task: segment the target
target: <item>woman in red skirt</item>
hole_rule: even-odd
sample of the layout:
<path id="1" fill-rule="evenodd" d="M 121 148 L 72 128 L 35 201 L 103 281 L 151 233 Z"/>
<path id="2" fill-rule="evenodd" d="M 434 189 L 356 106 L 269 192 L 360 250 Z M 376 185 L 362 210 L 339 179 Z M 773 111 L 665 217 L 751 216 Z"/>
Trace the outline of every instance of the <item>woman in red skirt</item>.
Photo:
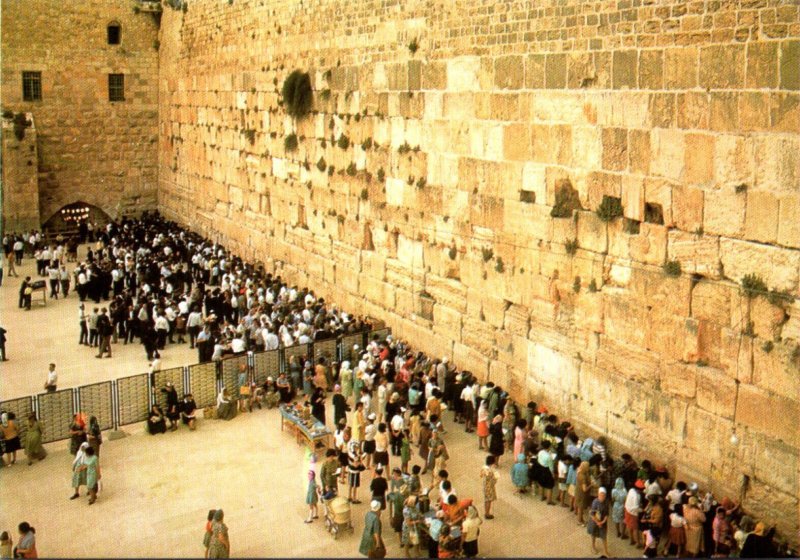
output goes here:
<path id="1" fill-rule="evenodd" d="M 682 504 L 676 504 L 674 512 L 670 514 L 669 549 L 668 553 L 674 553 L 678 557 L 682 556 L 686 543 L 686 538 L 685 527 L 687 523 L 683 515 L 683 508 Z"/>

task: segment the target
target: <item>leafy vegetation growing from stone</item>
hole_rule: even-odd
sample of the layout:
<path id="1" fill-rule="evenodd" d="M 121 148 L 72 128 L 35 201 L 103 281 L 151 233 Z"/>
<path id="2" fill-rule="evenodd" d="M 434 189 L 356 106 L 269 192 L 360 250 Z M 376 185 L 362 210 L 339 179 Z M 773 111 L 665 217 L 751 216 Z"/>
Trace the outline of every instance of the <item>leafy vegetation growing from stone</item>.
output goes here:
<path id="1" fill-rule="evenodd" d="M 755 337 L 754 325 L 754 321 L 748 321 L 745 327 L 742 331 L 742 334 L 749 337 Z"/>
<path id="2" fill-rule="evenodd" d="M 369 137 L 363 141 L 361 145 L 361 146 L 364 151 L 368 150 L 372 147 L 373 143 L 371 137 Z"/>
<path id="3" fill-rule="evenodd" d="M 416 187 L 420 189 L 426 188 L 425 187 L 427 183 L 425 177 L 421 177 L 417 180 L 416 185 Z"/>
<path id="4" fill-rule="evenodd" d="M 242 131 L 242 133 L 247 139 L 252 146 L 255 142 L 255 136 L 256 132 L 255 129 L 246 129 Z"/>
<path id="5" fill-rule="evenodd" d="M 320 93 L 319 96 L 322 101 L 326 101 L 329 100 L 331 94 L 331 90 L 329 88 L 325 88 L 327 89 L 323 89 Z"/>
<path id="6" fill-rule="evenodd" d="M 398 148 L 398 153 L 402 155 L 407 153 L 411 151 L 411 149 L 410 145 L 406 142 L 405 142 L 400 146 Z"/>
<path id="7" fill-rule="evenodd" d="M 775 306 L 781 307 L 789 304 L 793 301 L 794 297 L 790 293 L 773 289 L 772 288 L 766 296 L 769 303 Z"/>
<path id="8" fill-rule="evenodd" d="M 350 141 L 348 137 L 344 134 L 341 134 L 337 142 L 337 146 L 341 149 L 345 150 L 346 149 L 350 146 Z"/>
<path id="9" fill-rule="evenodd" d="M 589 284 L 588 287 L 589 292 L 594 293 L 598 291 L 598 289 L 597 284 L 595 279 L 592 279 Z"/>
<path id="10" fill-rule="evenodd" d="M 575 255 L 578 249 L 578 240 L 576 239 L 571 239 L 573 240 L 568 240 L 565 244 L 565 249 L 567 254 L 571 255 Z"/>
<path id="11" fill-rule="evenodd" d="M 741 281 L 743 291 L 748 298 L 752 298 L 758 295 L 766 294 L 767 290 L 767 286 L 763 279 L 754 273 L 752 273 L 744 276 Z"/>
<path id="12" fill-rule="evenodd" d="M 383 167 L 379 168 L 376 175 L 377 179 L 379 182 L 383 182 L 385 179 L 385 172 L 383 168 L 381 168 Z"/>
<path id="13" fill-rule="evenodd" d="M 556 185 L 555 203 L 551 213 L 551 217 L 558 218 L 568 218 L 572 216 L 574 210 L 583 210 L 579 198 L 578 193 L 572 186 L 571 182 L 567 179 L 559 181 Z"/>
<path id="14" fill-rule="evenodd" d="M 482 257 L 484 262 L 487 262 L 492 259 L 494 255 L 492 249 L 488 247 L 484 247 L 481 249 Z"/>
<path id="15" fill-rule="evenodd" d="M 581 284 L 581 280 L 580 276 L 575 276 L 573 284 L 573 290 L 576 294 L 580 292 Z"/>
<path id="16" fill-rule="evenodd" d="M 772 341 L 767 341 L 762 344 L 762 349 L 765 353 L 769 353 L 774 349 L 774 345 Z"/>
<path id="17" fill-rule="evenodd" d="M 457 250 L 455 246 L 451 246 L 448 251 L 448 255 L 451 260 L 455 260 L 457 255 Z"/>
<path id="18" fill-rule="evenodd" d="M 495 263 L 495 268 L 496 272 L 501 273 L 503 273 L 505 269 L 504 263 L 501 257 L 497 256 Z"/>
<path id="19" fill-rule="evenodd" d="M 297 119 L 301 119 L 307 115 L 311 108 L 313 95 L 309 73 L 298 70 L 294 70 L 285 80 L 282 89 L 282 95 L 284 104 L 289 115 Z"/>
<path id="20" fill-rule="evenodd" d="M 663 210 L 661 204 L 655 203 L 646 203 L 644 211 L 644 222 L 661 225 L 664 225 Z"/>
<path id="21" fill-rule="evenodd" d="M 638 235 L 640 232 L 640 221 L 624 218 L 623 221 L 623 231 L 628 234 L 633 235 Z"/>
<path id="22" fill-rule="evenodd" d="M 332 176 L 335 172 L 335 166 L 332 165 L 328 167 L 328 172 L 329 176 Z"/>
<path id="23" fill-rule="evenodd" d="M 706 367 L 709 365 L 707 360 L 703 359 L 698 359 L 696 363 L 697 366 L 700 367 Z"/>
<path id="24" fill-rule="evenodd" d="M 735 192 L 736 194 L 740 194 L 746 192 L 748 188 L 748 184 L 742 183 L 735 186 Z"/>
<path id="25" fill-rule="evenodd" d="M 596 212 L 599 219 L 604 222 L 610 222 L 622 216 L 623 214 L 623 208 L 619 197 L 612 197 L 605 194 L 601 203 Z"/>
<path id="26" fill-rule="evenodd" d="M 298 146 L 298 139 L 296 133 L 291 133 L 285 137 L 284 142 L 284 147 L 287 152 L 292 152 L 296 150 Z"/>
<path id="27" fill-rule="evenodd" d="M 346 169 L 346 173 L 350 176 L 352 177 L 356 175 L 357 171 L 356 166 L 354 162 L 351 162 Z"/>
<path id="28" fill-rule="evenodd" d="M 366 188 L 362 188 L 360 195 L 361 200 L 363 200 L 365 201 L 369 199 L 369 192 L 367 188 L 365 187 Z"/>
<path id="29" fill-rule="evenodd" d="M 679 277 L 681 274 L 681 263 L 677 260 L 669 260 L 664 263 L 663 268 L 665 274 L 670 277 Z"/>
<path id="30" fill-rule="evenodd" d="M 412 55 L 416 53 L 419 48 L 419 46 L 418 42 L 416 38 L 413 38 L 408 45 L 408 49 L 411 53 Z"/>

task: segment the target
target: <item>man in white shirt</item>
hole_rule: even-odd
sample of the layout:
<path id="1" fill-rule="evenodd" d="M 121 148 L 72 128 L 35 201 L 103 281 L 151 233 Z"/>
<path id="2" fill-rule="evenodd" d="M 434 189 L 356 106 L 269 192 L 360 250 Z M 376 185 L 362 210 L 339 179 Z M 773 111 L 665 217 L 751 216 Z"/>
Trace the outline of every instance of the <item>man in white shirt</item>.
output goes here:
<path id="1" fill-rule="evenodd" d="M 262 335 L 264 342 L 264 347 L 267 351 L 271 350 L 275 350 L 279 348 L 279 340 L 277 335 L 269 329 L 265 327 L 262 331 Z"/>
<path id="2" fill-rule="evenodd" d="M 49 363 L 49 369 L 47 375 L 47 379 L 44 385 L 45 390 L 49 393 L 54 393 L 57 389 L 57 385 L 58 377 L 55 371 L 56 366 L 55 363 Z"/>
<path id="3" fill-rule="evenodd" d="M 160 350 L 164 349 L 169 331 L 169 322 L 163 314 L 159 313 L 156 318 L 154 322 L 155 329 L 157 336 L 157 348 Z"/>
<path id="4" fill-rule="evenodd" d="M 241 336 L 237 336 L 231 340 L 231 349 L 234 354 L 240 354 L 245 351 L 246 345 L 244 340 Z"/>
<path id="5" fill-rule="evenodd" d="M 391 442 L 391 448 L 393 456 L 400 456 L 400 454 L 404 424 L 403 414 L 405 413 L 406 409 L 405 407 L 400 407 L 395 413 L 390 422 Z"/>
<path id="6" fill-rule="evenodd" d="M 58 297 L 60 274 L 59 270 L 57 266 L 50 266 L 48 265 L 46 269 L 47 275 L 49 280 L 50 288 L 50 298 L 54 299 L 58 299 Z"/>

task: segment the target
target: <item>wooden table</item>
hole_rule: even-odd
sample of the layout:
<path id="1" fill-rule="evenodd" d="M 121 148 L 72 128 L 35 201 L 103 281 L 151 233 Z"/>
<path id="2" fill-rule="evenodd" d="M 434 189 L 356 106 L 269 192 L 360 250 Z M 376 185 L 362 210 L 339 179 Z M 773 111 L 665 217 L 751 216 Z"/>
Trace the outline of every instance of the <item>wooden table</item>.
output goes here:
<path id="1" fill-rule="evenodd" d="M 304 441 L 313 450 L 316 446 L 317 442 L 322 442 L 325 446 L 329 447 L 331 434 L 330 430 L 323 426 L 320 422 L 315 420 L 312 428 L 306 427 L 298 417 L 287 411 L 284 405 L 280 405 L 279 410 L 281 417 L 281 432 L 285 428 L 294 433 L 297 443 L 300 444 Z"/>

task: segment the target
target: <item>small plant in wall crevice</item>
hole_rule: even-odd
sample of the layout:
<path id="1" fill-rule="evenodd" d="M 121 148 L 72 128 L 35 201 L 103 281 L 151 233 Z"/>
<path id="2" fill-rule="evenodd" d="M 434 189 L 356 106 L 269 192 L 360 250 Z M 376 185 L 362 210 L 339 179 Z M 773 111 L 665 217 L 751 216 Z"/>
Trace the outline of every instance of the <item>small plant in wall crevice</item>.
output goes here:
<path id="1" fill-rule="evenodd" d="M 287 152 L 292 152 L 296 150 L 298 146 L 298 139 L 296 133 L 291 133 L 285 137 L 284 142 L 284 147 Z"/>
<path id="2" fill-rule="evenodd" d="M 300 70 L 295 70 L 285 79 L 281 92 L 284 104 L 289 115 L 297 119 L 302 119 L 307 115 L 311 108 L 313 97 L 313 92 L 309 74 Z"/>

